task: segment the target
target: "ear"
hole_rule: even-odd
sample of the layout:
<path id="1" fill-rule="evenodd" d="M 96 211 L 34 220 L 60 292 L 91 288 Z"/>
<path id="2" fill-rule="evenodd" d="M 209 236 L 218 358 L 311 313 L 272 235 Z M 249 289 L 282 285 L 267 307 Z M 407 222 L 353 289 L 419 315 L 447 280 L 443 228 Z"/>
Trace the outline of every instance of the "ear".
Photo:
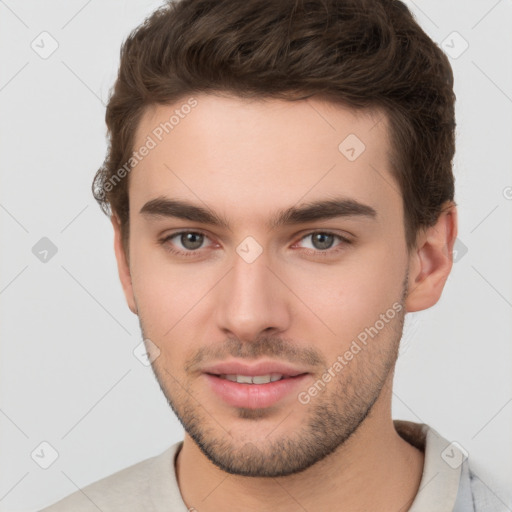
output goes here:
<path id="1" fill-rule="evenodd" d="M 117 262 L 118 273 L 123 289 L 127 303 L 131 311 L 135 314 L 137 314 L 137 309 L 134 297 L 130 272 L 127 255 L 125 253 L 122 241 L 121 230 L 121 225 L 119 219 L 116 214 L 111 215 L 111 220 L 114 230 L 114 249 Z"/>
<path id="2" fill-rule="evenodd" d="M 442 212 L 434 226 L 421 231 L 418 235 L 415 248 L 411 253 L 409 263 L 409 292 L 405 304 L 407 312 L 413 312 L 428 309 L 438 302 L 447 279 L 452 268 L 453 260 L 453 248 L 457 234 L 457 210 L 454 202 L 444 203 Z"/>

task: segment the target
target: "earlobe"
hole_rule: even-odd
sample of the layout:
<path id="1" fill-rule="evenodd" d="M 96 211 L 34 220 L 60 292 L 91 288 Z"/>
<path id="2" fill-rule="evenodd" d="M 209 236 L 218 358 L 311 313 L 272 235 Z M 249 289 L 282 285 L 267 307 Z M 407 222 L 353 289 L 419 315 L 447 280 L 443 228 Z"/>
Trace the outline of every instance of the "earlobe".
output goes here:
<path id="1" fill-rule="evenodd" d="M 457 212 L 455 203 L 450 202 L 445 205 L 435 225 L 424 230 L 418 236 L 417 245 L 410 257 L 409 292 L 405 303 L 407 312 L 421 311 L 429 308 L 437 303 L 442 293 L 444 286 L 452 268 L 453 260 L 453 248 L 457 234 Z"/>
<path id="2" fill-rule="evenodd" d="M 130 270 L 128 260 L 123 245 L 121 230 L 121 225 L 119 219 L 115 213 L 111 216 L 111 220 L 114 230 L 114 248 L 116 260 L 117 261 L 118 273 L 125 296 L 128 305 L 131 311 L 135 314 L 138 314 L 133 292 Z"/>

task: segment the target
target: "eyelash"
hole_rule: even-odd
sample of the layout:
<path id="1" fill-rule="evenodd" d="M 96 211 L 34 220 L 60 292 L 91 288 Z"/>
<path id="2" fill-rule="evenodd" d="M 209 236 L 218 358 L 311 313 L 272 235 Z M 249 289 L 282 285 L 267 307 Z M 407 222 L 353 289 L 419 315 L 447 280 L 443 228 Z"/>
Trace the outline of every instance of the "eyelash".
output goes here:
<path id="1" fill-rule="evenodd" d="M 169 246 L 167 242 L 176 237 L 183 234 L 198 234 L 203 236 L 209 238 L 207 234 L 200 231 L 185 230 L 183 231 L 176 232 L 159 239 L 159 243 L 164 247 L 164 249 L 174 255 L 186 257 L 195 257 L 202 249 L 183 251 L 174 249 Z M 350 245 L 353 242 L 347 238 L 335 233 L 329 231 L 315 230 L 306 234 L 300 238 L 299 242 L 312 235 L 317 234 L 331 235 L 337 238 L 344 244 Z M 327 257 L 337 253 L 343 249 L 338 249 L 334 248 L 334 249 L 319 250 L 307 249 L 307 253 L 314 256 Z"/>

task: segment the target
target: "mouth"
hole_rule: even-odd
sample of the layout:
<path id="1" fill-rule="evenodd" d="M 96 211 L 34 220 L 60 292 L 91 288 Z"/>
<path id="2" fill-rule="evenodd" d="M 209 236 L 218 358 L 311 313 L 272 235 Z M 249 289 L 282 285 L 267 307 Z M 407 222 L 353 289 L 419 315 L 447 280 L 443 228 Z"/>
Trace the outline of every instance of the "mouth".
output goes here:
<path id="1" fill-rule="evenodd" d="M 278 381 L 288 378 L 293 378 L 298 375 L 287 375 L 275 373 L 271 374 L 259 375 L 252 376 L 248 375 L 232 374 L 208 374 L 217 377 L 242 384 L 256 384 L 260 385 Z"/>
<path id="2" fill-rule="evenodd" d="M 232 406 L 253 409 L 269 407 L 288 397 L 295 391 L 302 387 L 309 374 L 310 373 L 302 373 L 294 375 L 289 375 L 274 373 L 257 375 L 204 373 L 211 391 L 225 403 Z"/>

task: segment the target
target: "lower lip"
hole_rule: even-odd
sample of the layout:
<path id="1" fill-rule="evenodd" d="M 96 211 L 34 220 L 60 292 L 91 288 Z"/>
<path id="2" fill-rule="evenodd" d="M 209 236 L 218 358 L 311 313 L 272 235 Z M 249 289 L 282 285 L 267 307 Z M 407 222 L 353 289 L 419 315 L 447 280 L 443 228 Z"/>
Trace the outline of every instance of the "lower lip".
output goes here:
<path id="1" fill-rule="evenodd" d="M 204 373 L 212 390 L 226 402 L 232 406 L 253 409 L 263 408 L 271 406 L 303 385 L 308 374 L 303 374 L 298 376 L 286 378 L 281 380 L 264 384 L 250 384 L 234 382 L 217 376 Z"/>

